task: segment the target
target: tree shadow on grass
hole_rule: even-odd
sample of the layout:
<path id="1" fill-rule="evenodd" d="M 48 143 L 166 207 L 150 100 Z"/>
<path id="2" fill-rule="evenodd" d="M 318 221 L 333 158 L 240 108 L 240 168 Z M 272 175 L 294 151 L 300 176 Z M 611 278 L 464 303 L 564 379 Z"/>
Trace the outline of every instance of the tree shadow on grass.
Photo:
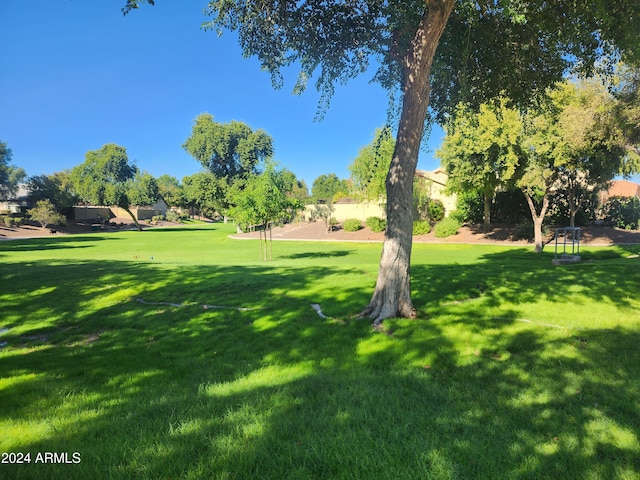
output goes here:
<path id="1" fill-rule="evenodd" d="M 218 230 L 213 224 L 208 224 L 205 226 L 170 226 L 172 227 L 166 226 L 153 227 L 155 228 L 146 231 L 151 232 L 156 232 L 160 233 L 173 232 L 186 232 L 203 231 L 214 232 Z"/>
<path id="2" fill-rule="evenodd" d="M 321 258 L 328 258 L 345 257 L 351 255 L 356 252 L 352 250 L 336 250 L 334 251 L 310 251 L 299 253 L 287 255 L 279 255 L 277 259 L 291 259 L 295 260 L 298 259 Z"/>
<path id="3" fill-rule="evenodd" d="M 373 333 L 368 323 L 348 317 L 368 300 L 371 286 L 366 280 L 332 286 L 316 279 L 349 274 L 347 268 L 327 267 L 216 266 L 167 268 L 157 265 L 122 262 L 83 262 L 54 266 L 34 261 L 29 270 L 38 281 L 37 290 L 24 272 L 13 276 L 2 308 L 12 319 L 7 337 L 11 347 L 1 352 L 4 372 L 12 381 L 3 388 L 0 417 L 17 437 L 10 442 L 13 451 L 78 451 L 83 455 L 80 465 L 21 465 L 6 469 L 13 478 L 106 478 L 480 478 L 631 478 L 640 473 L 637 432 L 640 428 L 639 384 L 635 367 L 640 363 L 638 325 L 576 333 L 518 323 L 520 303 L 543 296 L 562 304 L 561 286 L 591 276 L 581 294 L 622 302 L 635 288 L 631 259 L 614 258 L 561 270 L 551 266 L 549 257 L 532 262 L 530 252 L 512 251 L 488 254 L 472 265 L 413 265 L 414 300 L 426 303 L 433 319 L 387 321 L 391 335 Z M 308 305 L 321 302 L 324 310 L 346 323 L 322 320 Z M 483 299 L 481 308 L 460 309 L 469 298 Z M 614 288 L 598 289 L 604 276 L 617 283 Z M 235 308 L 205 310 L 203 303 Z M 42 326 L 43 310 L 52 321 Z"/>
<path id="4" fill-rule="evenodd" d="M 48 237 L 43 237 L 27 239 L 13 239 L 2 241 L 1 246 L 2 251 L 14 252 L 23 251 L 54 250 L 58 249 L 79 248 L 86 248 L 91 245 L 69 245 L 77 243 L 94 243 L 98 241 L 113 240 L 118 240 L 118 238 L 106 235 L 93 235 L 87 236 L 76 235 L 72 236 Z"/>
<path id="5" fill-rule="evenodd" d="M 542 300 L 565 304 L 570 293 L 575 293 L 593 300 L 610 302 L 620 308 L 632 308 L 634 296 L 629 293 L 636 290 L 640 280 L 640 258 L 628 257 L 636 250 L 604 250 L 582 251 L 583 263 L 566 266 L 554 266 L 551 262 L 553 254 L 534 255 L 530 250 L 513 248 L 483 255 L 480 262 L 471 264 L 417 265 L 412 266 L 413 299 L 416 304 L 429 306 L 468 301 L 482 297 L 493 308 L 506 303 L 517 304 Z"/>

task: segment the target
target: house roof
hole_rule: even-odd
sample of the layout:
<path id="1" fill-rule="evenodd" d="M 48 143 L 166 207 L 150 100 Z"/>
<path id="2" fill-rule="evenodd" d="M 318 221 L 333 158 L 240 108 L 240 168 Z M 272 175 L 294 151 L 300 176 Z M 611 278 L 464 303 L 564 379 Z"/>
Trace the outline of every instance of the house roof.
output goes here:
<path id="1" fill-rule="evenodd" d="M 448 179 L 448 175 L 445 170 L 440 167 L 430 172 L 422 170 L 416 170 L 416 175 L 430 180 L 441 185 L 446 185 L 447 179 Z"/>
<path id="2" fill-rule="evenodd" d="M 607 193 L 609 197 L 615 196 L 624 197 L 635 197 L 640 198 L 640 184 L 639 184 L 625 180 L 617 180 L 612 182 L 612 184 Z"/>

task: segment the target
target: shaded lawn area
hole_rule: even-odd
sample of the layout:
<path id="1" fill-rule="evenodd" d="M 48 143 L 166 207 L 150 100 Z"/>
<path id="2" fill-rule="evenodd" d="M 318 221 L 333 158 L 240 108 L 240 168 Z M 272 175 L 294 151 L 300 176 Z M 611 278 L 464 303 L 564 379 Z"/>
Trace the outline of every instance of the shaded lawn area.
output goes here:
<path id="1" fill-rule="evenodd" d="M 412 271 L 414 300 L 420 311 L 418 320 L 387 320 L 385 333 L 373 332 L 369 323 L 354 316 L 367 303 L 375 283 L 380 244 L 274 242 L 274 262 L 260 263 L 258 242 L 229 240 L 230 226 L 216 225 L 205 228 L 60 237 L 0 243 L 0 328 L 8 329 L 0 337 L 8 345 L 0 350 L 0 452 L 30 452 L 31 464 L 0 464 L 0 478 L 180 478 L 359 479 L 638 478 L 640 474 L 640 352 L 640 261 L 637 247 L 589 249 L 583 252 L 584 263 L 565 267 L 551 266 L 552 254 L 534 255 L 531 249 L 456 245 L 415 245 Z M 44 452 L 80 453 L 78 464 L 35 464 L 36 454 Z M 309 304 L 318 302 L 329 319 L 321 319 Z"/>

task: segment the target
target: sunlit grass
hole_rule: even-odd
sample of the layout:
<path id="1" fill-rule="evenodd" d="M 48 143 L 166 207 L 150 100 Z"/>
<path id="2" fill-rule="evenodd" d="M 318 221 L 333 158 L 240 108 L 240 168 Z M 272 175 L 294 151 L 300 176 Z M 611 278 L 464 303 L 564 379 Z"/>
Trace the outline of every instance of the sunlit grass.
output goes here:
<path id="1" fill-rule="evenodd" d="M 552 254 L 534 255 L 531 249 L 464 245 L 414 245 L 411 284 L 419 316 L 416 320 L 391 319 L 384 322 L 385 333 L 376 332 L 356 315 L 367 303 L 376 280 L 380 244 L 274 242 L 274 261 L 262 263 L 257 242 L 231 240 L 232 226 L 198 224 L 181 229 L 58 237 L 0 243 L 0 327 L 5 345 L 0 351 L 0 452 L 30 452 L 80 452 L 81 464 L 0 465 L 0 478 L 271 478 L 275 479 L 398 478 L 550 478 L 632 479 L 640 477 L 640 381 L 636 370 L 640 364 L 640 261 L 637 247 L 585 249 L 582 264 L 565 267 L 551 266 Z M 309 304 L 318 302 L 329 319 L 321 319 Z"/>

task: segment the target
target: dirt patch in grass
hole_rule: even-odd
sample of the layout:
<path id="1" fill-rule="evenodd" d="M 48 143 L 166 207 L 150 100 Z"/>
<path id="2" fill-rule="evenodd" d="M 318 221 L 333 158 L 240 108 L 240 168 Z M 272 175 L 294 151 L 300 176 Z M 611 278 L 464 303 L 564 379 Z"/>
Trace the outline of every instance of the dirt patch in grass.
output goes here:
<path id="1" fill-rule="evenodd" d="M 296 240 L 341 241 L 381 242 L 384 238 L 384 233 L 376 233 L 365 227 L 355 232 L 347 232 L 339 225 L 328 233 L 323 222 L 290 223 L 281 227 L 274 227 L 271 232 L 272 240 Z M 516 239 L 516 228 L 509 226 L 495 226 L 488 232 L 484 232 L 481 226 L 471 225 L 460 228 L 457 234 L 447 238 L 436 238 L 433 229 L 430 233 L 413 237 L 415 243 L 461 243 L 494 244 L 525 245 L 532 244 L 532 240 Z M 590 226 L 581 228 L 581 245 L 604 246 L 630 244 L 640 244 L 640 231 L 634 231 L 598 226 Z M 247 239 L 259 238 L 259 232 L 249 232 L 251 233 L 233 235 L 232 238 Z M 549 227 L 549 233 L 545 238 L 545 242 L 553 243 L 555 230 Z"/>
<path id="2" fill-rule="evenodd" d="M 367 242 L 383 242 L 384 233 L 373 232 L 366 226 L 355 232 L 346 232 L 339 223 L 330 233 L 322 222 L 290 223 L 280 227 L 274 227 L 271 232 L 271 239 L 276 240 L 354 241 Z M 49 228 L 44 229 L 33 222 L 11 228 L 0 226 L 0 240 L 46 237 L 61 235 L 96 233 L 105 233 L 132 230 L 136 228 L 130 218 L 113 218 L 107 226 L 80 222 L 69 222 L 66 226 L 52 227 L 57 231 L 53 236 Z M 495 224 L 489 232 L 484 232 L 481 225 L 466 225 L 459 229 L 457 234 L 447 238 L 436 238 L 433 229 L 430 233 L 413 237 L 415 243 L 461 243 L 523 245 L 533 244 L 530 240 L 516 238 L 516 227 Z M 640 244 L 640 231 L 636 231 L 597 226 L 590 226 L 581 228 L 581 245 L 602 246 Z M 181 223 L 161 221 L 156 225 L 141 223 L 143 230 L 161 227 L 181 226 Z M 259 238 L 259 231 L 236 235 L 232 238 L 247 239 Z M 549 233 L 545 238 L 545 242 L 554 243 L 554 228 L 548 228 Z"/>

